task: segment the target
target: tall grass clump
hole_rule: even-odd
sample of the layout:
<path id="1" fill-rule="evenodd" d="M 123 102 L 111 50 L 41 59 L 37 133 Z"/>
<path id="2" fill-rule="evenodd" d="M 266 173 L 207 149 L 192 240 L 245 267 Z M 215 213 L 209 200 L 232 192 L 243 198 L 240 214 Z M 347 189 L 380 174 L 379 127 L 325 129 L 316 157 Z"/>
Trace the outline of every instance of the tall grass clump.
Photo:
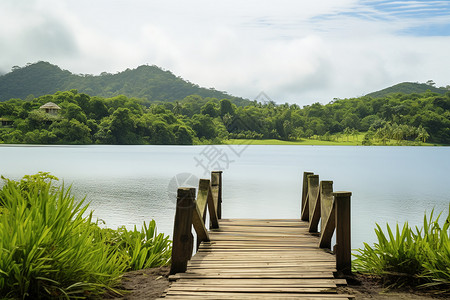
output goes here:
<path id="1" fill-rule="evenodd" d="M 127 230 L 125 226 L 120 227 L 116 230 L 110 229 L 108 228 L 102 229 L 102 234 L 106 240 L 107 243 L 114 245 L 123 253 L 127 256 L 127 268 L 131 270 L 136 270 L 168 265 L 170 263 L 171 255 L 171 242 L 168 237 L 161 233 L 157 234 L 156 224 L 155 220 L 151 220 L 148 226 L 144 221 L 143 227 L 139 231 L 134 225 L 134 230 Z"/>
<path id="2" fill-rule="evenodd" d="M 123 273 L 135 267 L 167 264 L 170 256 L 170 241 L 162 235 L 156 235 L 156 225 L 153 221 L 138 234 L 137 230 L 130 232 L 123 228 L 115 231 L 111 229 L 102 229 L 92 219 L 92 212 L 87 211 L 88 207 L 84 200 L 78 201 L 72 196 L 70 188 L 58 187 L 51 183 L 58 179 L 45 172 L 30 176 L 26 176 L 20 181 L 14 181 L 3 178 L 5 183 L 0 191 L 0 261 L 0 298 L 26 298 L 30 299 L 51 298 L 91 298 L 110 290 L 114 291 Z"/>
<path id="3" fill-rule="evenodd" d="M 353 262 L 355 271 L 368 274 L 379 276 L 390 286 L 395 287 L 400 287 L 406 285 L 414 286 L 431 289 L 438 293 L 450 293 L 450 242 L 449 238 L 450 228 L 450 211 L 442 227 L 439 222 L 442 212 L 435 219 L 433 210 L 428 218 L 425 213 L 423 225 L 420 229 L 418 227 L 412 228 L 406 222 L 401 229 L 397 223 L 394 232 L 387 223 L 387 232 L 386 234 L 377 223 L 375 230 L 378 242 L 371 246 L 365 243 L 363 249 L 358 249 Z"/>

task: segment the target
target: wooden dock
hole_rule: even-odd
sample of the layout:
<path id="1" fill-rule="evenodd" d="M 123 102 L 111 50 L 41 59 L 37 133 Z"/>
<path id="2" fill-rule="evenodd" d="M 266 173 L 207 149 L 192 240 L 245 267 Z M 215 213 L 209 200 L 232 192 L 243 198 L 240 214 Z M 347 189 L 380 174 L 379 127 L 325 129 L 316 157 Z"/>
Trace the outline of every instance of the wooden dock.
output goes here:
<path id="1" fill-rule="evenodd" d="M 221 174 L 217 172 L 212 179 L 212 185 L 204 181 L 200 183 L 197 200 L 191 199 L 183 203 L 187 199 L 195 197 L 191 188 L 180 192 L 175 224 L 173 250 L 171 276 L 172 284 L 165 294 L 165 298 L 174 299 L 341 299 L 350 299 L 354 296 L 337 293 L 337 286 L 346 285 L 346 281 L 335 277 L 339 265 L 331 251 L 317 247 L 323 241 L 322 234 L 311 234 L 311 223 L 297 219 L 223 219 L 211 220 L 211 228 L 207 232 L 204 226 L 207 205 L 212 218 L 220 211 L 221 195 Z M 191 232 L 192 224 L 196 230 L 199 239 L 197 253 L 191 257 L 193 241 Z M 313 202 L 316 206 L 318 201 L 311 201 L 306 193 L 301 205 L 308 205 Z M 326 191 L 320 187 L 315 198 L 325 197 Z M 347 265 L 340 272 L 348 273 Z M 187 230 L 182 224 L 191 224 Z"/>

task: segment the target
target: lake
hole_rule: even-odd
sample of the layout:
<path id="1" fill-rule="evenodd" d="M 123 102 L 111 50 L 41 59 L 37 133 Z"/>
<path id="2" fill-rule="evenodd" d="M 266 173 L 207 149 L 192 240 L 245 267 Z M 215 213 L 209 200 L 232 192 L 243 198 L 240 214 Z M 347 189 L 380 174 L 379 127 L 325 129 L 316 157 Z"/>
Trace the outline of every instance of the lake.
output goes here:
<path id="1" fill-rule="evenodd" d="M 1 145 L 0 150 L 0 174 L 8 178 L 19 179 L 24 175 L 44 171 L 49 172 L 63 180 L 66 186 L 72 184 L 73 192 L 79 200 L 85 196 L 96 217 L 104 221 L 108 227 L 141 225 L 143 221 L 155 219 L 160 232 L 172 235 L 176 188 L 180 185 L 192 186 L 200 178 L 209 178 L 209 170 L 223 170 L 223 218 L 299 218 L 303 172 L 310 171 L 320 175 L 320 180 L 334 180 L 334 190 L 352 191 L 352 248 L 362 247 L 364 242 L 373 243 L 375 239 L 374 228 L 376 222 L 383 226 L 387 221 L 391 224 L 408 222 L 412 225 L 422 224 L 424 211 L 447 211 L 450 200 L 450 184 L 448 174 L 450 170 L 450 147 L 371 147 L 339 146 L 266 146 L 248 145 L 190 146 L 16 146 Z"/>

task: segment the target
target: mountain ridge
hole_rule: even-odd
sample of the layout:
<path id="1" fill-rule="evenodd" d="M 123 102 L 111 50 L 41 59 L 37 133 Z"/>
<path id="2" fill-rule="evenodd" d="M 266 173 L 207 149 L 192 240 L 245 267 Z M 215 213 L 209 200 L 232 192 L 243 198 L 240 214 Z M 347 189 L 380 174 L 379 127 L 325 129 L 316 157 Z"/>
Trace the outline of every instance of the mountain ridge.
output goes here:
<path id="1" fill-rule="evenodd" d="M 129 69 L 113 74 L 104 72 L 99 75 L 83 74 L 76 74 L 45 61 L 40 61 L 23 67 L 14 66 L 11 72 L 4 74 L 0 74 L 0 102 L 15 98 L 25 99 L 30 95 L 37 97 L 74 89 L 86 94 L 108 98 L 123 95 L 134 98 L 145 99 L 148 103 L 157 102 L 172 102 L 181 100 L 190 95 L 196 94 L 204 98 L 228 99 L 240 107 L 250 104 L 251 100 L 233 96 L 223 91 L 219 91 L 212 88 L 205 88 L 175 75 L 170 71 L 162 69 L 154 65 L 141 65 L 134 69 Z M 380 98 L 398 93 L 411 94 L 415 93 L 420 94 L 429 91 L 435 93 L 444 94 L 448 92 L 448 88 L 437 88 L 429 83 L 404 82 L 373 92 L 365 95 L 374 98 Z"/>
<path id="2" fill-rule="evenodd" d="M 365 95 L 374 98 L 380 98 L 385 97 L 391 94 L 400 93 L 407 94 L 411 94 L 415 93 L 419 94 L 427 92 L 428 90 L 434 93 L 444 94 L 450 91 L 445 88 L 437 88 L 431 85 L 426 83 L 410 82 L 401 82 L 403 83 L 396 84 L 390 87 L 385 88 Z"/>
<path id="3" fill-rule="evenodd" d="M 111 97 L 121 95 L 137 98 L 146 99 L 150 102 L 171 102 L 180 100 L 190 95 L 196 94 L 204 98 L 208 97 L 220 99 L 228 99 L 238 105 L 247 105 L 250 101 L 240 97 L 236 97 L 222 91 L 218 91 L 213 88 L 204 88 L 188 81 L 156 66 L 142 65 L 134 69 L 129 69 L 113 74 L 104 72 L 99 75 L 83 74 L 74 74 L 48 62 L 40 61 L 21 68 L 16 66 L 10 72 L 0 76 L 0 102 L 15 98 L 25 99 L 29 95 L 36 97 L 62 91 L 74 89 L 92 96 Z"/>

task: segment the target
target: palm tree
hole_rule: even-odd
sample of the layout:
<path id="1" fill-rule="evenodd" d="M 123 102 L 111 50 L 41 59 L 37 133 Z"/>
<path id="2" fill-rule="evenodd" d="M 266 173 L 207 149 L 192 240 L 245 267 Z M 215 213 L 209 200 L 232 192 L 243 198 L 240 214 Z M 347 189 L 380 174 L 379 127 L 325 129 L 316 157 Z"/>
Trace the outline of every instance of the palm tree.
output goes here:
<path id="1" fill-rule="evenodd" d="M 358 141 L 358 136 L 360 132 L 358 130 L 354 129 L 352 129 L 352 135 L 355 140 Z"/>
<path id="2" fill-rule="evenodd" d="M 423 125 L 420 125 L 418 129 L 418 134 L 417 139 L 418 139 L 423 142 L 425 143 L 426 141 L 430 136 L 426 130 L 426 129 L 421 126 Z"/>
<path id="3" fill-rule="evenodd" d="M 394 139 L 396 139 L 398 144 L 399 142 L 400 144 L 401 139 L 402 141 L 404 137 L 404 131 L 402 127 L 400 126 L 396 126 L 393 130 L 393 135 Z"/>
<path id="4" fill-rule="evenodd" d="M 346 129 L 345 127 L 343 134 L 344 132 L 344 136 L 345 134 L 347 138 L 347 143 L 349 140 L 349 135 L 353 134 L 352 133 L 352 130 L 348 127 Z"/>
<path id="5" fill-rule="evenodd" d="M 176 101 L 174 106 L 173 109 L 173 113 L 176 115 L 180 114 L 182 109 L 182 104 L 178 101 Z"/>

